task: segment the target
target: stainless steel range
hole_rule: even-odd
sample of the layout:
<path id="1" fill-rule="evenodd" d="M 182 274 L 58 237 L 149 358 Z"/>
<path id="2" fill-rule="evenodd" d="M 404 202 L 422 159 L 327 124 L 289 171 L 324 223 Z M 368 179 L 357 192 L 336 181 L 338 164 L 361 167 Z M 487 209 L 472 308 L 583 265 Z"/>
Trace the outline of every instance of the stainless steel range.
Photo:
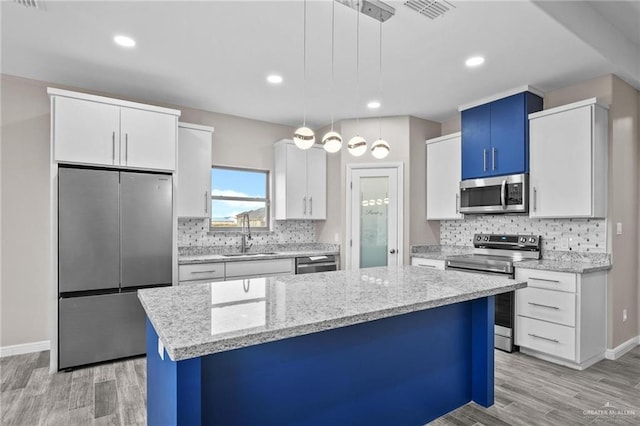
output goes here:
<path id="1" fill-rule="evenodd" d="M 540 258 L 541 237 L 532 235 L 475 234 L 473 240 L 474 250 L 472 254 L 449 256 L 445 258 L 445 268 L 455 270 L 478 273 L 500 275 L 514 278 L 514 270 L 513 263 L 520 260 Z M 495 347 L 508 352 L 512 352 L 518 349 L 514 344 L 515 304 L 515 296 L 513 291 L 495 296 Z"/>

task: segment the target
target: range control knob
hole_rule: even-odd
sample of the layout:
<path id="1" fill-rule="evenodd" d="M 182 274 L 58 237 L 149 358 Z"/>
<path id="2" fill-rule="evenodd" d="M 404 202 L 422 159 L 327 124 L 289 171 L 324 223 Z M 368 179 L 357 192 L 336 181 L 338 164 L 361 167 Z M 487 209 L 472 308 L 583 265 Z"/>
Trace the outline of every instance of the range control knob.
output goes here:
<path id="1" fill-rule="evenodd" d="M 521 243 L 525 243 L 526 241 L 526 237 L 523 236 L 519 238 L 519 242 Z"/>
<path id="2" fill-rule="evenodd" d="M 486 235 L 484 238 L 484 241 L 488 241 L 489 239 L 488 235 L 487 237 Z"/>
<path id="3" fill-rule="evenodd" d="M 534 237 L 530 237 L 529 239 L 529 243 L 533 243 L 532 244 L 536 242 L 536 238 Z"/>
<path id="4" fill-rule="evenodd" d="M 482 237 L 479 235 L 476 236 L 476 241 L 481 241 Z"/>

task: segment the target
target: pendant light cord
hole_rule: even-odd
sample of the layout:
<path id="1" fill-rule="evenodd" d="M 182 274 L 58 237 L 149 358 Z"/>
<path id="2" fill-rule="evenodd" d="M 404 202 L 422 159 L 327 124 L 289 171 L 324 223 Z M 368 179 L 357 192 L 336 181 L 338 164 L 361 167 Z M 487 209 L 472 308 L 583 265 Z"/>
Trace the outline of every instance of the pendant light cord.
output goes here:
<path id="1" fill-rule="evenodd" d="M 357 5 L 357 24 L 356 29 L 357 27 L 356 42 L 356 72 L 357 76 L 356 89 L 356 125 L 359 130 L 359 114 L 357 113 L 359 104 L 359 91 L 360 87 L 359 72 L 359 38 L 360 16 L 360 3 L 358 0 Z M 357 130 L 355 134 L 358 134 Z"/>
<path id="2" fill-rule="evenodd" d="M 334 111 L 336 103 L 335 100 L 335 95 L 334 72 L 334 50 L 335 28 L 335 1 L 332 1 L 332 27 L 331 32 L 332 30 L 331 39 L 331 88 L 333 99 L 333 106 L 331 109 L 331 131 L 335 130 L 334 129 Z"/>
<path id="3" fill-rule="evenodd" d="M 304 8 L 303 31 L 303 127 L 306 127 L 306 43 L 307 9 L 307 2 L 308 1 L 304 0 Z"/>
<path id="4" fill-rule="evenodd" d="M 379 91 L 380 101 L 382 104 L 382 45 L 382 17 L 381 15 L 379 26 Z M 379 108 L 379 138 L 382 139 L 382 127 L 381 112 L 381 108 Z"/>

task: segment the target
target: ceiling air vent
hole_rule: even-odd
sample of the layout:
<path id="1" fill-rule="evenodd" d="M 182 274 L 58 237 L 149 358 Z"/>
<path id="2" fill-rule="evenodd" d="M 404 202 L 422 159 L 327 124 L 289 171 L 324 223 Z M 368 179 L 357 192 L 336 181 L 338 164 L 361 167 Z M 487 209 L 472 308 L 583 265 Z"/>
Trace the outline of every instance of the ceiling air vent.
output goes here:
<path id="1" fill-rule="evenodd" d="M 42 1 L 43 0 L 13 0 L 14 2 L 22 5 L 29 8 L 39 8 Z"/>
<path id="2" fill-rule="evenodd" d="M 456 8 L 453 4 L 445 0 L 411 0 L 405 2 L 404 5 L 421 14 L 431 19 L 434 19 L 438 17 L 442 16 L 452 8 Z"/>

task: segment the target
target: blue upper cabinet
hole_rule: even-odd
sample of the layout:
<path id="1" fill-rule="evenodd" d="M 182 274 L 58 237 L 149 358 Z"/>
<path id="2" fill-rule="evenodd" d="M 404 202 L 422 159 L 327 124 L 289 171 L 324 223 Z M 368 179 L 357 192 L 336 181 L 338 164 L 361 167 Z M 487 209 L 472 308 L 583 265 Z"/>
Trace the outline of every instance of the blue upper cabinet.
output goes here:
<path id="1" fill-rule="evenodd" d="M 528 172 L 529 140 L 528 114 L 534 112 L 542 110 L 542 98 L 529 92 L 524 92 L 462 111 L 462 180 Z"/>

